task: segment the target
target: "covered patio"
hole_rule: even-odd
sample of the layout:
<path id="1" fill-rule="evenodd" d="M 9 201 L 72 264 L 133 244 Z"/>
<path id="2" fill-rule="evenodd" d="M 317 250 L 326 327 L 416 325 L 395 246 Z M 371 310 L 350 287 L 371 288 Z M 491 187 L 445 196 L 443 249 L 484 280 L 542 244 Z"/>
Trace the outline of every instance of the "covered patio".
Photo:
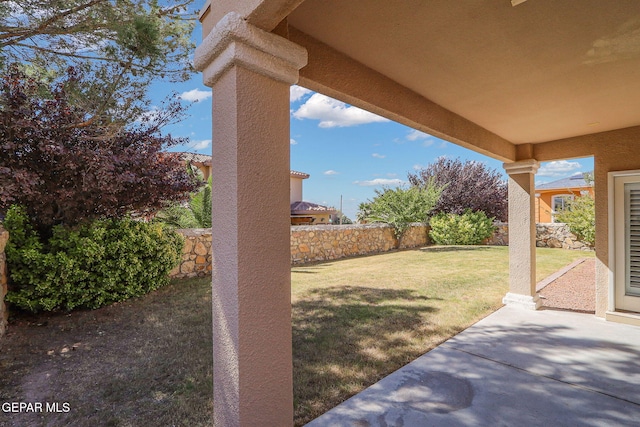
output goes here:
<path id="1" fill-rule="evenodd" d="M 528 426 L 636 426 L 640 417 L 640 367 L 636 362 L 640 354 L 640 327 L 607 323 L 591 315 L 562 311 L 544 310 L 529 312 L 506 306 L 404 367 L 308 424 L 309 427 L 394 426 L 487 426 L 491 425 Z"/>
<path id="2" fill-rule="evenodd" d="M 213 91 L 213 210 L 214 416 L 216 425 L 291 425 L 293 405 L 292 389 L 289 254 L 289 87 L 297 84 L 502 161 L 509 178 L 510 289 L 503 299 L 509 310 L 520 309 L 532 324 L 543 321 L 545 313 L 532 312 L 541 306 L 535 283 L 535 204 L 534 177 L 540 162 L 593 155 L 595 166 L 596 220 L 596 317 L 640 325 L 640 166 L 640 11 L 636 0 L 581 0 L 481 0 L 452 3 L 445 0 L 413 1 L 363 0 L 208 0 L 201 11 L 204 39 L 196 51 L 194 64 Z M 270 212 L 273 219 L 267 228 L 254 221 L 252 213 L 256 204 Z M 538 334 L 523 335 L 553 348 L 556 342 L 536 335 L 549 335 L 547 328 L 538 328 Z M 521 386 L 514 380 L 511 393 L 521 393 Z M 605 329 L 617 326 L 591 318 Z"/>

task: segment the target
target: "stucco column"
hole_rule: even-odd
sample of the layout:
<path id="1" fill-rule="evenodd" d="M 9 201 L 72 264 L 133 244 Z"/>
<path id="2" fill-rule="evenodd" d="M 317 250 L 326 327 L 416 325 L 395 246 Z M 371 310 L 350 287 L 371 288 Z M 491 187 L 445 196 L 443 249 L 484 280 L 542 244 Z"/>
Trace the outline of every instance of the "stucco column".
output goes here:
<path id="1" fill-rule="evenodd" d="M 536 264 L 535 191 L 534 176 L 540 164 L 534 160 L 525 160 L 512 163 L 505 163 L 503 166 L 509 176 L 508 184 L 509 255 L 509 291 L 503 299 L 503 303 L 529 309 L 537 309 L 542 305 L 536 290 Z"/>
<path id="2" fill-rule="evenodd" d="M 212 209 L 213 293 L 214 426 L 292 426 L 293 413 L 290 276 L 289 133 L 289 87 L 297 81 L 298 71 L 307 62 L 306 50 L 282 38 L 249 25 L 238 14 L 230 13 L 218 22 L 196 51 L 194 64 L 203 74 L 205 84 L 213 88 Z"/>

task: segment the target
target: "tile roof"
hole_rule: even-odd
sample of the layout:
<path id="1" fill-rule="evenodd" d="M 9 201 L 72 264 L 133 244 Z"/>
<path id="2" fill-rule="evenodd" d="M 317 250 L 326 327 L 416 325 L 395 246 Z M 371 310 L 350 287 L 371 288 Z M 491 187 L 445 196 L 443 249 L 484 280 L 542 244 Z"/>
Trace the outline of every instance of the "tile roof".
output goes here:
<path id="1" fill-rule="evenodd" d="M 299 201 L 291 204 L 291 214 L 294 215 L 306 214 L 329 213 L 333 213 L 338 212 L 334 209 L 321 205 L 309 202 L 303 201 Z"/>
<path id="2" fill-rule="evenodd" d="M 290 170 L 290 176 L 292 177 L 306 179 L 310 177 L 310 175 L 309 174 L 293 170 Z"/>
<path id="3" fill-rule="evenodd" d="M 562 189 L 580 187 L 589 187 L 593 186 L 584 179 L 585 175 L 590 174 L 590 172 L 586 173 L 577 173 L 570 177 L 561 179 L 547 183 L 536 186 L 536 190 L 541 190 Z"/>
<path id="4" fill-rule="evenodd" d="M 201 163 L 210 165 L 211 164 L 212 156 L 203 154 L 187 152 L 181 152 L 179 153 L 178 153 L 184 161 L 188 161 L 196 163 Z"/>

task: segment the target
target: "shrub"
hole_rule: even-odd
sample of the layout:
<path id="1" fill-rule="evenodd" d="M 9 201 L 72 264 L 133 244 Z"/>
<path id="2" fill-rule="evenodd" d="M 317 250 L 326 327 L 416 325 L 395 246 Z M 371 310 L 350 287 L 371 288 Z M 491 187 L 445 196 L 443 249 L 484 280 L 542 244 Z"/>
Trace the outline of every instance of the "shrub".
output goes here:
<path id="1" fill-rule="evenodd" d="M 169 283 L 168 272 L 180 262 L 183 243 L 181 236 L 159 224 L 151 224 L 125 219 L 98 220 L 71 228 L 55 225 L 51 239 L 43 243 L 29 222 L 23 208 L 11 207 L 8 212 L 4 224 L 11 236 L 6 248 L 9 277 L 9 291 L 5 299 L 17 307 L 34 312 L 42 311 L 71 310 L 75 308 L 87 308 L 94 309 L 111 303 L 142 295 Z"/>
<path id="2" fill-rule="evenodd" d="M 576 235 L 580 240 L 592 246 L 595 244 L 595 201 L 593 195 L 587 194 L 568 201 L 567 207 L 554 215 L 557 221 L 566 223 L 569 227 L 570 231 Z"/>
<path id="3" fill-rule="evenodd" d="M 493 225 L 493 218 L 488 218 L 484 212 L 480 211 L 472 212 L 470 209 L 461 215 L 454 214 L 440 213 L 432 217 L 430 221 L 431 230 L 429 234 L 434 243 L 441 245 L 474 245 L 482 243 L 485 239 L 491 236 L 495 228 Z"/>
<path id="4" fill-rule="evenodd" d="M 394 189 L 390 188 L 386 188 L 382 191 L 375 189 L 376 196 L 373 200 L 360 205 L 369 211 L 365 220 L 373 222 L 381 222 L 389 224 L 393 227 L 396 238 L 401 239 L 411 223 L 416 222 L 427 222 L 430 213 L 436 204 L 441 194 L 441 188 L 430 183 L 423 188 L 411 187 L 406 189 L 399 187 Z"/>

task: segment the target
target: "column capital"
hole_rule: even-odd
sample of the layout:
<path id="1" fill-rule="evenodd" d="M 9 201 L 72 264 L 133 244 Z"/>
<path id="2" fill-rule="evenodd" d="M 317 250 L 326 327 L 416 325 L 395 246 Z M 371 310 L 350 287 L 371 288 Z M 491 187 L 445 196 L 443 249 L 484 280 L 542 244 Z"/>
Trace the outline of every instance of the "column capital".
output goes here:
<path id="1" fill-rule="evenodd" d="M 533 159 L 526 160 L 509 163 L 503 163 L 503 167 L 508 175 L 521 174 L 529 173 L 530 174 L 535 174 L 539 168 L 540 165 L 539 162 Z"/>
<path id="2" fill-rule="evenodd" d="M 234 12 L 230 12 L 219 21 L 195 52 L 194 65 L 198 71 L 202 71 L 204 84 L 211 87 L 233 66 L 238 65 L 260 74 L 291 85 L 298 81 L 299 70 L 307 64 L 307 54 L 306 49 L 286 39 L 253 26 L 245 21 L 240 15 Z"/>

